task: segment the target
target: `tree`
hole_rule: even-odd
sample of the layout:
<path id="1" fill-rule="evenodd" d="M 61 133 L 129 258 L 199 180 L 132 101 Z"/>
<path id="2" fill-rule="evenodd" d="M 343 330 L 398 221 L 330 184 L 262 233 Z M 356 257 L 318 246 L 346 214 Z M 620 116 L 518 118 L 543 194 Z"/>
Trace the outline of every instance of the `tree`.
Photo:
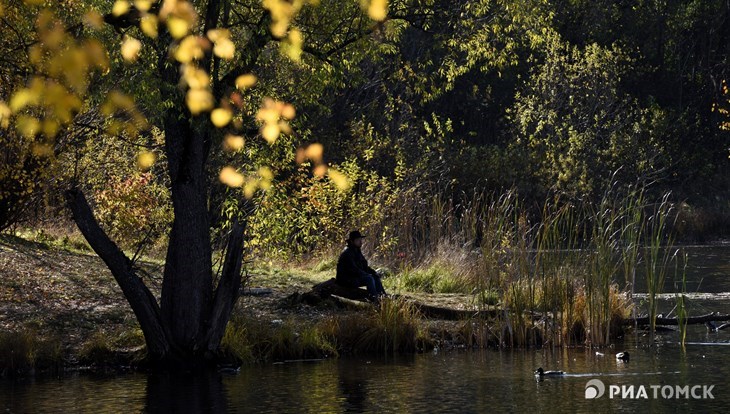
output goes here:
<path id="1" fill-rule="evenodd" d="M 128 96 L 114 90 L 99 105 L 99 111 L 108 117 L 114 132 L 132 136 L 147 128 L 150 122 L 158 126 L 164 135 L 164 147 L 174 218 L 170 232 L 160 302 L 154 296 L 136 272 L 134 264 L 100 226 L 86 197 L 79 187 L 67 191 L 68 205 L 80 230 L 94 250 L 108 266 L 135 314 L 145 337 L 150 362 L 165 367 L 199 368 L 215 361 L 224 332 L 240 288 L 245 219 L 234 221 L 225 250 L 225 258 L 219 279 L 214 278 L 208 205 L 211 182 L 207 167 L 213 149 L 224 141 L 229 148 L 240 149 L 241 135 L 257 129 L 242 111 L 248 108 L 244 94 L 257 78 L 251 73 L 262 53 L 276 43 L 292 60 L 300 60 L 302 51 L 302 32 L 291 23 L 305 1 L 274 0 L 233 2 L 218 0 L 192 3 L 184 0 L 134 1 L 118 0 L 108 14 L 86 13 L 83 18 L 86 26 L 96 30 L 111 27 L 121 34 L 121 55 L 128 65 L 138 61 L 153 66 L 159 116 L 144 117 Z M 71 128 L 73 121 L 91 102 L 89 88 L 96 73 L 109 71 L 110 61 L 100 41 L 79 35 L 83 30 L 80 24 L 71 32 L 48 8 L 40 8 L 36 22 L 38 38 L 28 49 L 32 69 L 26 86 L 12 93 L 8 105 L 0 101 L 0 120 L 6 125 L 9 119 L 21 134 L 41 148 L 52 143 L 59 130 Z M 290 130 L 288 121 L 294 118 L 294 107 L 267 98 L 256 113 L 259 134 L 270 143 Z M 220 180 L 232 187 L 243 187 L 248 196 L 270 178 L 264 169 L 259 169 L 259 177 L 246 176 L 231 166 L 220 170 Z M 382 21 L 385 17 L 386 1 L 372 0 L 365 9 L 372 17 Z M 154 162 L 152 153 L 142 151 L 137 158 L 141 168 L 148 168 Z M 342 48 L 354 40 L 345 37 Z M 147 66 L 142 65 L 138 73 L 147 73 Z"/>
<path id="2" fill-rule="evenodd" d="M 511 114 L 518 137 L 516 144 L 524 146 L 539 177 L 544 185 L 575 196 L 596 195 L 610 187 L 615 178 L 625 184 L 631 184 L 638 180 L 644 183 L 657 179 L 662 174 L 661 159 L 663 152 L 661 137 L 665 127 L 660 111 L 640 107 L 638 101 L 621 90 L 620 78 L 631 69 L 632 62 L 618 46 L 606 48 L 593 43 L 582 49 L 564 42 L 559 35 L 553 34 L 547 44 L 544 62 L 535 66 L 529 82 L 518 96 Z"/>

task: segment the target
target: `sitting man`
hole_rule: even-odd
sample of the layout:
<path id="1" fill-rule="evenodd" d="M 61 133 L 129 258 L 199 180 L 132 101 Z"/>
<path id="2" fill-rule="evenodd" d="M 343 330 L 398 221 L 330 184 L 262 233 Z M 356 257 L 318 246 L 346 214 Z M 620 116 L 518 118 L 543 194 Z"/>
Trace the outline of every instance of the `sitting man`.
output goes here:
<path id="1" fill-rule="evenodd" d="M 355 288 L 363 286 L 366 286 L 369 295 L 369 299 L 377 302 L 385 293 L 379 274 L 367 265 L 369 264 L 361 252 L 364 236 L 357 230 L 349 233 L 347 241 L 347 246 L 340 255 L 337 263 L 336 282 L 342 285 Z"/>

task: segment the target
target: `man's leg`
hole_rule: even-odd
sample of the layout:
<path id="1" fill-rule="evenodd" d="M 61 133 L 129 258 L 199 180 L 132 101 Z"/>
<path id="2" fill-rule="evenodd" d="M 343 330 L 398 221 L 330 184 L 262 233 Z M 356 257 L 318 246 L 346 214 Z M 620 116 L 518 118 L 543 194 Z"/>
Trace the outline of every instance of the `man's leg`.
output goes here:
<path id="1" fill-rule="evenodd" d="M 385 295 L 386 293 L 382 284 L 381 279 L 379 276 L 373 276 L 376 292 L 377 290 L 377 295 Z"/>
<path id="2" fill-rule="evenodd" d="M 379 293 L 375 278 L 371 275 L 362 276 L 357 279 L 358 283 L 358 286 L 365 286 L 371 299 L 374 299 L 378 297 L 380 293 Z M 381 287 L 382 289 L 382 284 Z"/>

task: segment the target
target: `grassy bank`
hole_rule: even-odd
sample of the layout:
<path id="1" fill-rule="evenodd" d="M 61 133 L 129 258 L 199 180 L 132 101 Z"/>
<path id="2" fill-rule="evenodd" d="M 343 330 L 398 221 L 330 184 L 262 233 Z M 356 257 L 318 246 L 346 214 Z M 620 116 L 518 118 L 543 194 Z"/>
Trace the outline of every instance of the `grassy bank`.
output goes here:
<path id="1" fill-rule="evenodd" d="M 391 274 L 384 282 L 388 291 L 436 306 L 472 310 L 501 309 L 496 318 L 444 321 L 423 318 L 407 300 L 384 300 L 379 307 L 368 310 L 344 308 L 328 300 L 315 307 L 287 301 L 292 294 L 309 290 L 313 285 L 335 276 L 334 253 L 321 260 L 278 266 L 272 262 L 248 264 L 246 286 L 271 288 L 272 294 L 240 298 L 223 342 L 232 359 L 248 363 L 277 360 L 330 357 L 343 354 L 417 352 L 434 348 L 608 345 L 624 332 L 621 321 L 630 316 L 635 307 L 631 296 L 636 268 L 644 265 L 650 290 L 649 313 L 656 313 L 653 298 L 660 290 L 672 257 L 670 227 L 675 216 L 666 198 L 654 203 L 647 203 L 641 190 L 620 197 L 607 193 L 599 205 L 578 205 L 552 200 L 544 204 L 538 217 L 522 206 L 517 196 L 509 193 L 496 198 L 478 196 L 459 206 L 435 198 L 417 213 L 404 208 L 402 214 L 410 214 L 407 227 L 397 225 L 405 216 L 390 216 L 388 250 L 383 252 L 376 237 L 368 248 L 374 262 L 388 265 Z M 132 365 L 144 356 L 144 340 L 134 317 L 105 265 L 74 232 L 39 230 L 0 236 L 0 308 L 0 326 L 11 335 L 0 338 L 0 371 L 7 375 L 36 369 L 51 370 L 60 367 Z M 139 260 L 135 264 L 155 295 L 159 294 L 162 264 L 159 260 Z"/>

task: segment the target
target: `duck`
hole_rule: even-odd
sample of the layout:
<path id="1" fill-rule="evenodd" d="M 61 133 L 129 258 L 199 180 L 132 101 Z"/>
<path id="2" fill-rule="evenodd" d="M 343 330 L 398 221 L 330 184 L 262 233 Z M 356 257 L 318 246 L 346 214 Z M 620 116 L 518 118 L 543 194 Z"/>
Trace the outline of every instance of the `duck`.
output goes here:
<path id="1" fill-rule="evenodd" d="M 540 378 L 549 377 L 560 377 L 565 375 L 565 372 L 561 371 L 544 371 L 542 367 L 539 367 L 535 372 L 535 376 Z"/>
<path id="2" fill-rule="evenodd" d="M 630 355 L 628 351 L 623 351 L 625 352 L 620 352 L 616 354 L 616 359 L 620 361 L 627 362 L 630 360 Z"/>
<path id="3" fill-rule="evenodd" d="M 730 328 L 730 323 L 724 323 L 718 326 L 715 322 L 711 321 L 709 321 L 705 323 L 705 324 L 708 330 L 708 332 L 711 332 L 715 333 L 728 328 L 729 326 Z"/>

